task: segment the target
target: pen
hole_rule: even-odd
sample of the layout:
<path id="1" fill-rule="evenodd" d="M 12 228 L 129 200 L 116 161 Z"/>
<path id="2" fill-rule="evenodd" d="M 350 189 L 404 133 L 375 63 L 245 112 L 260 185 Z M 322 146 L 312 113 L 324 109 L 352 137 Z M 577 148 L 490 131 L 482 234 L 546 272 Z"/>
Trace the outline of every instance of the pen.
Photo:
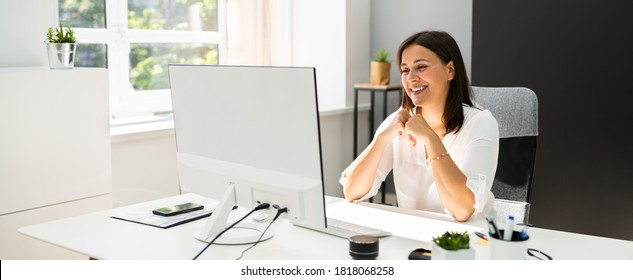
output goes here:
<path id="1" fill-rule="evenodd" d="M 523 227 L 520 232 L 520 237 L 519 237 L 521 241 L 524 240 L 526 240 L 528 238 L 527 233 L 528 228 L 528 224 L 519 224 L 523 226 Z M 518 223 L 517 225 L 519 225 Z"/>
<path id="2" fill-rule="evenodd" d="M 490 217 L 486 217 L 487 223 L 488 221 L 489 232 L 489 236 L 498 239 L 500 238 L 498 229 L 497 228 L 495 224 L 493 219 Z"/>
<path id="3" fill-rule="evenodd" d="M 476 235 L 481 238 L 485 240 L 488 240 L 487 236 L 484 234 L 480 232 L 475 232 L 475 236 Z"/>
<path id="4" fill-rule="evenodd" d="M 504 229 L 503 239 L 508 241 L 512 240 L 512 237 L 514 229 L 514 217 L 511 215 L 507 217 L 507 218 Z"/>

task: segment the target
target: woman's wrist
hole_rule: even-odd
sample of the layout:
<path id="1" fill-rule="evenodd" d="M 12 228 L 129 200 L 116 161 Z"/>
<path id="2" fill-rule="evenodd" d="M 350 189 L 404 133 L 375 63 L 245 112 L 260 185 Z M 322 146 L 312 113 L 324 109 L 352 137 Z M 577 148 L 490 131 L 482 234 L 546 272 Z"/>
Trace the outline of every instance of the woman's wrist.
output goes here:
<path id="1" fill-rule="evenodd" d="M 433 161 L 439 160 L 446 157 L 450 155 L 447 150 L 444 146 L 439 136 L 435 134 L 434 133 L 432 137 L 431 135 L 425 144 L 427 148 L 427 155 L 428 160 L 432 162 Z"/>
<path id="2" fill-rule="evenodd" d="M 434 161 L 442 159 L 442 158 L 450 156 L 451 155 L 447 152 L 444 152 L 434 157 L 433 156 L 429 157 L 429 161 L 433 162 Z"/>
<path id="3" fill-rule="evenodd" d="M 441 147 L 440 152 L 443 150 L 444 150 L 443 144 L 441 139 L 437 134 L 433 133 L 427 135 L 422 139 L 427 147 Z"/>

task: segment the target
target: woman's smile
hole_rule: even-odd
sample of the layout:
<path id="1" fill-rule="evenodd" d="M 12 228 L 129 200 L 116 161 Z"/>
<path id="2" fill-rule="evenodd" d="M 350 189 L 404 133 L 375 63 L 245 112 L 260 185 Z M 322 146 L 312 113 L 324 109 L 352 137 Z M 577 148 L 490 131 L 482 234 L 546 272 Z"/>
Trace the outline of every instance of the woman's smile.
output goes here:
<path id="1" fill-rule="evenodd" d="M 423 96 L 428 92 L 427 87 L 428 86 L 417 86 L 415 87 L 410 87 L 409 90 L 409 95 L 412 100 L 414 104 L 418 105 L 422 105 L 418 103 Z"/>

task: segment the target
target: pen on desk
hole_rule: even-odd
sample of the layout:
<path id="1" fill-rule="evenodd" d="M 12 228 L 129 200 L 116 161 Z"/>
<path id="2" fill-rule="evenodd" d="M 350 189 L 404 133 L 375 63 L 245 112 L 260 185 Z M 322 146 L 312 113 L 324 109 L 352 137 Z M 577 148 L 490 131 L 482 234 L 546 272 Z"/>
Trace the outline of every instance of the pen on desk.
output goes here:
<path id="1" fill-rule="evenodd" d="M 513 230 L 514 232 L 514 217 L 511 215 L 507 217 L 505 224 L 504 230 L 503 239 L 508 241 L 512 240 Z"/>
<path id="2" fill-rule="evenodd" d="M 490 217 L 486 217 L 487 223 L 488 221 L 489 232 L 489 236 L 499 239 L 500 238 L 498 229 L 495 224 L 493 219 Z"/>
<path id="3" fill-rule="evenodd" d="M 487 240 L 488 240 L 487 236 L 484 234 L 480 232 L 475 232 L 475 236 L 476 235 L 482 239 Z"/>

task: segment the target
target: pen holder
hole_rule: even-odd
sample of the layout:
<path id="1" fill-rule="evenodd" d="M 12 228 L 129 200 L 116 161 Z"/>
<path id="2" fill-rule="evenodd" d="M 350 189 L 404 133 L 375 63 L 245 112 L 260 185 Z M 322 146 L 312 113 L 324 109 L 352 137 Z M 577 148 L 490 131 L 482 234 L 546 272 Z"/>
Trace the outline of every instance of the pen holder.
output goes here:
<path id="1" fill-rule="evenodd" d="M 522 238 L 521 236 L 521 232 L 517 231 L 513 231 L 512 240 L 506 240 L 495 238 L 490 235 L 489 241 L 490 257 L 494 260 L 522 260 L 526 259 L 527 255 L 527 251 L 529 240 L 529 236 Z M 505 230 L 500 230 L 499 236 L 503 236 L 503 231 Z"/>

